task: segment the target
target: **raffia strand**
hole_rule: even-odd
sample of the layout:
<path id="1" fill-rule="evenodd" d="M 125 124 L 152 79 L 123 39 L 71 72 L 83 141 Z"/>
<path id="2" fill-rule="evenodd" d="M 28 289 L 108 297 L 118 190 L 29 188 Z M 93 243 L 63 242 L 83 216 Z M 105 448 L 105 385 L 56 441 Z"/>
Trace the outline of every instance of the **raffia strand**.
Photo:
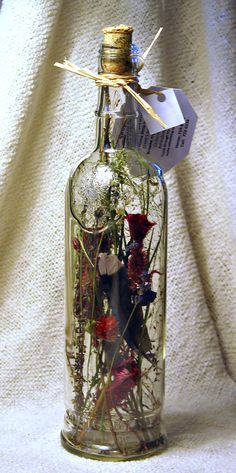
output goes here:
<path id="1" fill-rule="evenodd" d="M 97 86 L 101 86 L 122 87 L 130 93 L 134 98 L 144 109 L 148 114 L 160 124 L 163 129 L 167 129 L 167 126 L 161 118 L 145 100 L 141 97 L 140 93 L 148 94 L 155 93 L 159 95 L 163 95 L 163 92 L 155 92 L 150 89 L 142 89 L 139 85 L 138 89 L 139 93 L 135 91 L 128 85 L 136 81 L 135 80 L 134 76 L 130 75 L 107 74 L 103 73 L 98 75 L 92 73 L 88 70 L 79 68 L 74 64 L 66 60 L 63 61 L 65 62 L 61 63 L 56 62 L 54 65 L 55 66 L 78 75 L 89 79 L 94 80 Z"/>

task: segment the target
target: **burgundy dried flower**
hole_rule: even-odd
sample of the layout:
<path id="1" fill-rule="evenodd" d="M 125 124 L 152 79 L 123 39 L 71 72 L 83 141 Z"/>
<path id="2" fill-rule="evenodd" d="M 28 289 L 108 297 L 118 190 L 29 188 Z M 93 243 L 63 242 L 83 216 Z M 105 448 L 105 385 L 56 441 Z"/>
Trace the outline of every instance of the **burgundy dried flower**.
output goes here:
<path id="1" fill-rule="evenodd" d="M 147 215 L 138 213 L 136 214 L 129 214 L 124 218 L 128 221 L 129 225 L 130 233 L 132 240 L 133 240 L 141 244 L 142 244 L 144 239 L 149 231 L 156 223 L 154 222 L 150 222 L 147 217 Z"/>
<path id="2" fill-rule="evenodd" d="M 148 263 L 147 254 L 142 248 L 138 247 L 133 249 L 132 248 L 131 255 L 128 260 L 128 276 L 130 280 L 130 287 L 134 289 L 143 283 L 143 279 L 142 276 L 146 271 Z"/>
<path id="3" fill-rule="evenodd" d="M 118 322 L 115 316 L 106 316 L 104 315 L 99 318 L 96 322 L 95 327 L 95 336 L 100 339 L 108 341 L 112 341 L 111 342 L 116 340 L 118 335 Z"/>

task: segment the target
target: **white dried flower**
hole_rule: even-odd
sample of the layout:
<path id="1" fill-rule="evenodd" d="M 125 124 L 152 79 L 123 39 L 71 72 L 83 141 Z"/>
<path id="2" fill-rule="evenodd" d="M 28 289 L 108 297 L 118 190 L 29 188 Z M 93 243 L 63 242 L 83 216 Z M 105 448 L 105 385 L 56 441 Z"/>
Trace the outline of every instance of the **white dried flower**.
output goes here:
<path id="1" fill-rule="evenodd" d="M 98 264 L 98 268 L 100 275 L 104 275 L 106 274 L 110 276 L 111 275 L 117 272 L 122 267 L 122 263 L 121 262 L 116 255 L 104 253 L 100 253 L 99 258 Z"/>

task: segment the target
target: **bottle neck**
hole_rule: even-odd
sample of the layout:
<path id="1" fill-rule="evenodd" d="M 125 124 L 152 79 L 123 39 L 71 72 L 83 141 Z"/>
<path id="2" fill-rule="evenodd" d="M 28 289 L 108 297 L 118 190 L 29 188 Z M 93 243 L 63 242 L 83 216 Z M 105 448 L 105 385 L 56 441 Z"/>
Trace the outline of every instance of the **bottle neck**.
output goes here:
<path id="1" fill-rule="evenodd" d="M 99 89 L 99 96 L 98 105 L 96 113 L 97 117 L 96 136 L 96 150 L 98 150 L 102 161 L 106 160 L 118 150 L 124 148 L 131 148 L 136 147 L 136 129 L 138 124 L 137 116 L 138 118 L 137 104 L 134 98 L 125 89 L 106 86 L 101 86 Z M 137 89 L 137 82 L 136 81 L 131 84 L 132 89 Z"/>
<path id="2" fill-rule="evenodd" d="M 119 87 L 101 86 L 99 89 L 99 97 L 97 111 L 97 125 L 96 148 L 99 151 L 100 159 L 105 161 L 110 157 L 114 156 L 116 150 L 124 148 L 135 147 L 137 121 L 137 103 L 130 93 L 125 88 Z M 99 74 L 108 74 L 117 77 L 132 77 L 133 81 L 129 86 L 136 90 L 138 86 L 137 74 L 139 69 L 138 58 L 138 48 L 131 45 L 132 28 L 126 29 L 124 34 L 123 27 L 118 29 L 104 30 L 104 42 L 101 48 L 99 57 L 98 70 Z"/>

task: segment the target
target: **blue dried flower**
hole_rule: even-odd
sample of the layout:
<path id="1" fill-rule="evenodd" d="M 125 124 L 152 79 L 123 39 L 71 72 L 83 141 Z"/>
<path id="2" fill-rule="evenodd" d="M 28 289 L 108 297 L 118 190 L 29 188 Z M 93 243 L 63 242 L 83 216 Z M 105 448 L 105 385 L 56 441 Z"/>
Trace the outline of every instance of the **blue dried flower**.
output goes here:
<path id="1" fill-rule="evenodd" d="M 157 294 L 156 293 L 156 292 L 149 289 L 150 290 L 146 290 L 143 294 L 139 296 L 139 302 L 142 306 L 146 306 L 150 303 L 152 303 L 155 299 Z"/>

